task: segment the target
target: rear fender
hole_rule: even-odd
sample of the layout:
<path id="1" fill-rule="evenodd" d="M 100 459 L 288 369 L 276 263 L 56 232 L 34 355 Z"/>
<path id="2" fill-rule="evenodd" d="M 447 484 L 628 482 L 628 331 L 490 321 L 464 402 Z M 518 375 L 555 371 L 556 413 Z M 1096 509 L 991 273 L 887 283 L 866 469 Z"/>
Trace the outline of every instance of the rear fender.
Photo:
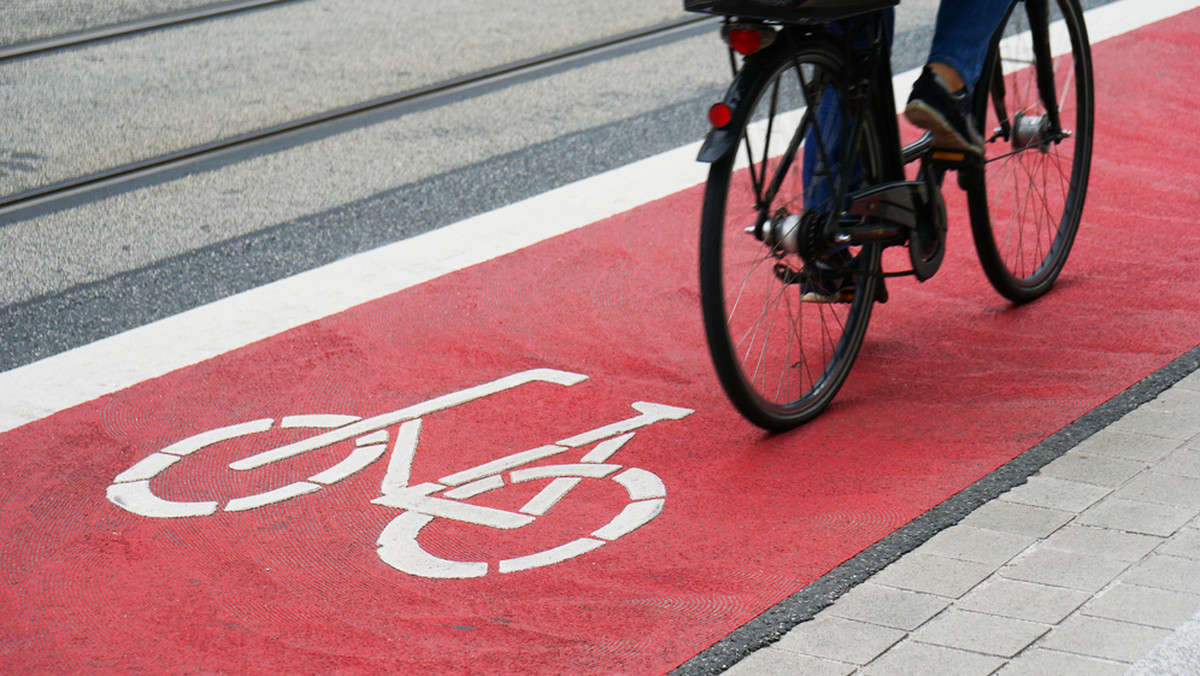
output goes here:
<path id="1" fill-rule="evenodd" d="M 722 101 L 730 110 L 732 114 L 730 122 L 723 126 L 710 129 L 698 154 L 698 161 L 708 163 L 717 162 L 736 150 L 740 139 L 740 133 L 754 104 L 752 98 L 762 86 L 761 82 L 769 76 L 770 69 L 764 66 L 774 63 L 775 57 L 761 58 L 775 53 L 777 49 L 771 48 L 748 59 L 727 90 Z"/>
<path id="2" fill-rule="evenodd" d="M 725 94 L 722 101 L 732 112 L 730 122 L 722 127 L 712 128 L 706 136 L 697 158 L 700 162 L 713 163 L 723 159 L 735 151 L 741 139 L 740 133 L 755 104 L 754 98 L 761 91 L 782 61 L 788 59 L 789 55 L 815 43 L 827 50 L 841 50 L 831 37 L 821 33 L 807 32 L 797 35 L 785 28 L 776 42 L 770 47 L 747 58 Z"/>

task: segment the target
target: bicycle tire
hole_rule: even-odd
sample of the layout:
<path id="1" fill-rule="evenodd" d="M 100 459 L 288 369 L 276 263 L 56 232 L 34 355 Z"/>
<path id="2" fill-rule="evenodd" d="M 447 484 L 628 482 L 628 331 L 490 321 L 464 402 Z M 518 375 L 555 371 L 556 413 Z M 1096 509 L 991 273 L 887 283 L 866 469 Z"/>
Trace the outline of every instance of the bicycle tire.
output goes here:
<path id="1" fill-rule="evenodd" d="M 854 300 L 848 303 L 800 302 L 801 287 L 815 265 L 783 245 L 760 240 L 753 227 L 765 216 L 800 215 L 813 206 L 818 186 L 810 185 L 809 203 L 805 202 L 801 153 L 812 147 L 820 155 L 823 135 L 834 130 L 820 115 L 804 115 L 796 110 L 823 110 L 819 100 L 839 111 L 834 117 L 846 139 L 852 114 L 843 94 L 844 55 L 836 46 L 809 37 L 792 51 L 778 50 L 748 58 L 739 77 L 752 79 L 745 101 L 754 108 L 737 123 L 738 147 L 711 166 L 703 203 L 700 251 L 700 287 L 706 335 L 715 370 L 730 401 L 745 418 L 768 431 L 786 431 L 812 419 L 825 409 L 842 386 L 861 347 L 874 302 L 881 286 L 879 244 L 851 247 L 848 267 L 856 270 Z M 883 167 L 879 134 L 866 114 L 856 162 L 863 170 L 857 181 L 859 188 L 878 180 Z M 761 203 L 771 177 L 782 179 L 781 189 L 770 204 Z M 826 184 L 842 175 L 832 163 Z M 781 156 L 771 158 L 775 148 L 787 149 Z M 801 148 L 792 147 L 797 139 L 807 139 Z M 746 167 L 736 164 L 744 156 Z"/>
<path id="2" fill-rule="evenodd" d="M 1043 141 L 1040 132 L 1049 116 L 1036 82 L 1047 61 L 1037 56 L 1029 30 L 1030 11 L 1037 11 L 1035 3 L 1018 2 L 1010 12 L 984 71 L 992 74 L 992 85 L 978 88 L 975 111 L 986 143 L 984 170 L 974 181 L 967 177 L 968 204 L 976 250 L 989 282 L 1003 297 L 1020 304 L 1043 296 L 1053 285 L 1065 265 L 1080 224 L 1088 184 L 1094 124 L 1094 96 L 1091 54 L 1082 12 L 1076 0 L 1048 0 L 1055 98 L 1066 137 Z"/>

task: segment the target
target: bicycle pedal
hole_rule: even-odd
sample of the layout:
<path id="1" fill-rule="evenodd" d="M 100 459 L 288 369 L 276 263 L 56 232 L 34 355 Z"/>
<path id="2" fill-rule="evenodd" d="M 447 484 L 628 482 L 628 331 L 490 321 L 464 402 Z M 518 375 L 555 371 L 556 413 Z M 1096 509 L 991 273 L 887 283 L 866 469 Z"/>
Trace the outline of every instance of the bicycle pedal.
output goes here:
<path id="1" fill-rule="evenodd" d="M 984 159 L 982 155 L 970 151 L 935 149 L 930 152 L 929 160 L 938 168 L 948 170 L 958 170 L 979 171 L 983 169 Z"/>

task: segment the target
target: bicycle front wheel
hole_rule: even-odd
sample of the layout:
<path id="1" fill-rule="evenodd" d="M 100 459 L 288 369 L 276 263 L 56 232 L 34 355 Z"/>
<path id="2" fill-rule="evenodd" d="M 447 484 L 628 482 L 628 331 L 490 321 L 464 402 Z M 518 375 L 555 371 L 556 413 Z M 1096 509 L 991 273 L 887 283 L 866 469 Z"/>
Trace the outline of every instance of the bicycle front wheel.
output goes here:
<path id="1" fill-rule="evenodd" d="M 819 234 L 838 197 L 877 180 L 881 165 L 878 136 L 868 120 L 858 135 L 850 133 L 854 112 L 841 78 L 844 69 L 840 52 L 819 42 L 788 54 L 761 54 L 748 60 L 740 77 L 756 78 L 747 98 L 751 111 L 738 128 L 739 148 L 711 166 L 705 195 L 701 226 L 700 277 L 703 312 L 710 353 L 725 392 L 742 415 L 763 428 L 779 432 L 800 425 L 824 411 L 843 383 L 860 348 L 879 286 L 880 248 L 876 245 L 820 249 Z M 823 289 L 832 296 L 812 303 L 812 294 Z M 851 139 L 856 152 L 842 152 Z"/>
<path id="2" fill-rule="evenodd" d="M 1019 303 L 1038 298 L 1050 289 L 1064 266 L 1080 223 L 1087 188 L 1093 136 L 1093 83 L 1090 50 L 1082 13 L 1076 0 L 1025 0 L 1014 5 L 987 73 L 992 73 L 990 86 L 981 83 L 976 112 L 987 140 L 983 178 L 967 191 L 976 250 L 989 281 L 1002 296 Z M 1043 50 L 1037 37 L 1039 19 L 1048 25 L 1049 47 Z"/>

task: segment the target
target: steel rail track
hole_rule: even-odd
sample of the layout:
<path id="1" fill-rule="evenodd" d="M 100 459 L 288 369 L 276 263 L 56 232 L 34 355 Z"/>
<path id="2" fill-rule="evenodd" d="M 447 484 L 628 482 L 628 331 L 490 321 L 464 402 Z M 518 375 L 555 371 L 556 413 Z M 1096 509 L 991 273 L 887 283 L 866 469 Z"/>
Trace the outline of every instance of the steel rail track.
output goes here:
<path id="1" fill-rule="evenodd" d="M 206 159 L 224 151 L 261 144 L 295 132 L 311 131 L 369 113 L 427 102 L 435 105 L 437 100 L 455 101 L 472 96 L 474 91 L 534 79 L 550 72 L 585 65 L 624 50 L 638 51 L 699 34 L 719 21 L 714 17 L 692 16 L 563 49 L 543 55 L 513 62 L 428 85 L 187 148 L 0 197 L 0 227 L 15 211 L 36 206 L 44 209 L 47 203 L 136 178 L 142 178 Z"/>
<path id="2" fill-rule="evenodd" d="M 291 0 L 231 0 L 149 17 L 51 37 L 38 39 L 7 46 L 0 46 L 0 62 L 7 60 L 48 52 L 170 27 L 295 1 Z"/>

